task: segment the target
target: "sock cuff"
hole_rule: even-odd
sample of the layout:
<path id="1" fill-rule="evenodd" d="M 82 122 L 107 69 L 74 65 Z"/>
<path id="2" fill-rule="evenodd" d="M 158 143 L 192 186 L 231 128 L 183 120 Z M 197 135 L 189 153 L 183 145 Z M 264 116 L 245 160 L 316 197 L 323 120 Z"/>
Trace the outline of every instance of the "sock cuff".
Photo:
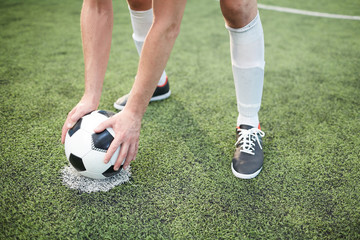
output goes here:
<path id="1" fill-rule="evenodd" d="M 148 14 L 152 16 L 153 9 L 151 8 L 147 10 L 141 11 L 136 10 L 132 10 L 128 4 L 128 8 L 129 10 L 131 15 L 135 17 L 139 17 L 142 18 Z"/>
<path id="2" fill-rule="evenodd" d="M 258 12 L 257 10 L 257 14 L 253 20 L 245 26 L 241 28 L 233 28 L 229 27 L 225 22 L 225 25 L 226 29 L 227 29 L 232 32 L 242 33 L 248 31 L 254 27 L 258 22 L 260 22 L 259 10 Z"/>
<path id="3" fill-rule="evenodd" d="M 239 126 L 243 124 L 248 125 L 254 127 L 259 127 L 259 119 L 258 114 L 255 115 L 251 117 L 244 116 L 240 114 L 239 113 L 237 120 L 237 126 Z"/>
<path id="4" fill-rule="evenodd" d="M 153 9 L 151 8 L 148 10 L 143 11 L 139 11 L 133 10 L 128 6 L 130 14 L 131 21 L 133 29 L 133 39 L 140 42 L 145 40 L 147 34 L 152 24 L 153 18 Z"/>

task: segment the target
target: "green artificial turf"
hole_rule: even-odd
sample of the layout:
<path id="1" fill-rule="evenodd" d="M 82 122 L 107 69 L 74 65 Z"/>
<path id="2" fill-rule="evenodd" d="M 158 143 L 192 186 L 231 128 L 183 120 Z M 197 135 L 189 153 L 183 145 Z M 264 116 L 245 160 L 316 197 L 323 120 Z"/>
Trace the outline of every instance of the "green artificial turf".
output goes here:
<path id="1" fill-rule="evenodd" d="M 60 140 L 61 128 L 67 114 L 80 98 L 83 91 L 83 64 L 79 20 L 81 1 L 27 0 L 1 0 L 0 5 L 0 122 L 1 126 L 0 137 L 0 239 L 360 239 L 360 233 L 360 137 L 360 73 L 360 21 L 329 19 L 260 10 L 265 35 L 266 55 L 266 68 L 262 107 L 260 113 L 262 128 L 266 135 L 264 139 L 265 165 L 257 178 L 250 180 L 239 180 L 231 174 L 230 164 L 234 148 L 237 111 L 230 63 L 228 35 L 217 2 L 212 0 L 189 1 L 185 13 L 181 31 L 166 69 L 169 76 L 172 94 L 168 100 L 150 104 L 143 120 L 139 151 L 136 161 L 132 163 L 132 180 L 109 191 L 89 194 L 70 189 L 61 182 L 61 170 L 68 164 Z M 101 109 L 113 110 L 113 101 L 130 90 L 135 75 L 138 58 L 131 36 L 132 32 L 126 1 L 115 1 L 114 6 L 115 21 L 111 54 L 100 105 Z M 315 11 L 360 16 L 360 3 L 356 1 L 277 1 L 265 0 L 260 3 Z"/>

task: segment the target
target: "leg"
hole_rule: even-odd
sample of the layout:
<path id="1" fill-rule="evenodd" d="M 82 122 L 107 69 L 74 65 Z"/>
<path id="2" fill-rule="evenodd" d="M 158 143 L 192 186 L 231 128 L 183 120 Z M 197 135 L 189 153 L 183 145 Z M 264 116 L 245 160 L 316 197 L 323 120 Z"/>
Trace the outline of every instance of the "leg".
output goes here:
<path id="1" fill-rule="evenodd" d="M 133 31 L 133 35 L 132 36 L 137 50 L 140 57 L 145 39 L 152 25 L 153 21 L 153 17 L 152 0 L 128 0 L 130 14 Z M 162 100 L 168 98 L 171 94 L 167 77 L 165 70 L 164 70 L 158 82 L 158 86 L 155 91 L 150 101 Z M 124 108 L 127 102 L 129 95 L 128 94 L 118 99 L 114 104 L 114 107 L 120 110 Z"/>
<path id="2" fill-rule="evenodd" d="M 137 11 L 146 11 L 150 9 L 152 9 L 152 0 L 127 0 L 128 4 L 130 8 L 131 9 Z"/>
<path id="3" fill-rule="evenodd" d="M 151 26 L 153 21 L 153 17 L 152 0 L 128 0 L 131 21 L 133 30 L 133 34 L 132 36 L 139 55 L 141 54 L 141 49 L 147 34 Z"/>
<path id="4" fill-rule="evenodd" d="M 128 0 L 130 14 L 133 30 L 133 39 L 139 55 L 140 56 L 142 48 L 144 42 L 148 32 L 152 25 L 153 21 L 153 17 L 152 0 Z M 166 81 L 166 74 L 165 69 L 158 83 L 158 86 L 164 85 Z"/>
<path id="5" fill-rule="evenodd" d="M 221 6 L 225 19 L 226 25 L 230 35 L 231 57 L 237 100 L 239 114 L 238 118 L 237 125 L 244 124 L 257 127 L 259 123 L 258 116 L 258 112 L 260 108 L 262 93 L 264 69 L 264 43 L 262 25 L 257 10 L 256 0 L 242 0 L 238 1 L 232 0 L 221 0 Z"/>
<path id="6" fill-rule="evenodd" d="M 158 81 L 165 67 L 176 39 L 180 30 L 181 21 L 185 7 L 186 0 L 169 1 L 165 0 L 153 0 L 154 17 L 154 21 L 150 30 L 146 37 L 141 54 L 136 78 L 129 97 L 123 112 L 133 112 L 143 114 L 156 87 Z"/>
<path id="7" fill-rule="evenodd" d="M 264 74 L 264 42 L 262 26 L 258 13 L 256 0 L 220 0 L 221 7 L 230 36 L 231 58 L 237 101 L 239 115 L 237 121 L 237 147 L 232 164 L 232 168 L 234 175 L 240 178 L 253 178 L 261 171 L 263 162 L 262 139 L 264 133 L 258 129 L 259 122 L 258 113 L 261 103 Z"/>
<path id="8" fill-rule="evenodd" d="M 227 25 L 228 26 L 232 28 L 241 28 L 247 25 L 252 20 L 256 17 L 257 13 L 257 4 L 256 0 L 221 0 L 220 2 L 220 6 Z"/>

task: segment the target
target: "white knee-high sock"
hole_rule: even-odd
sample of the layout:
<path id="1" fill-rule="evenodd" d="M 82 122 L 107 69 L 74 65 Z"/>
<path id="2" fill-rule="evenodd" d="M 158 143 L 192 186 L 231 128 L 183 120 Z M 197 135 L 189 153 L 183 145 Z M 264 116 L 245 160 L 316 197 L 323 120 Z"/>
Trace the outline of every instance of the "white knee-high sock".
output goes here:
<path id="1" fill-rule="evenodd" d="M 141 54 L 142 47 L 148 32 L 152 24 L 153 20 L 153 10 L 151 9 L 144 11 L 136 11 L 129 8 L 130 14 L 133 31 L 133 35 L 132 36 L 137 50 L 139 55 Z M 165 70 L 164 70 L 160 79 L 158 83 L 158 87 L 159 86 L 163 85 L 166 81 L 166 74 Z"/>
<path id="2" fill-rule="evenodd" d="M 263 31 L 259 13 L 257 15 L 249 24 L 242 28 L 238 29 L 234 29 L 228 26 L 225 27 L 229 30 L 230 38 L 230 43 L 232 67 L 236 93 L 237 103 L 239 115 L 238 114 L 237 125 L 244 124 L 249 125 L 254 127 L 258 127 L 259 123 L 258 113 L 260 108 L 261 103 L 264 75 L 264 69 L 265 65 L 264 56 L 264 42 Z"/>

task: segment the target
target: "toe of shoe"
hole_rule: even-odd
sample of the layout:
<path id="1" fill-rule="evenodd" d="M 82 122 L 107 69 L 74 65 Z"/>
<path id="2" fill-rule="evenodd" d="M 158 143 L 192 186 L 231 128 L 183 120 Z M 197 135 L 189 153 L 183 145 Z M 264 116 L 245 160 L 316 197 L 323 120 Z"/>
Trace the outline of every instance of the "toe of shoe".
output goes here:
<path id="1" fill-rule="evenodd" d="M 255 156 L 245 153 L 237 153 L 239 154 L 235 154 L 233 159 L 232 160 L 232 169 L 235 176 L 242 178 L 251 178 L 257 176 L 257 174 L 261 171 L 263 164 L 263 156 L 259 156 L 255 158 L 253 157 Z"/>
<path id="2" fill-rule="evenodd" d="M 121 97 L 114 103 L 114 107 L 118 109 L 120 109 L 124 108 L 127 102 L 129 94 L 126 95 Z"/>
<path id="3" fill-rule="evenodd" d="M 240 171 L 235 169 L 233 165 L 233 162 L 231 165 L 233 175 L 237 177 L 237 178 L 246 179 L 251 179 L 255 177 L 259 174 L 262 169 L 262 167 L 259 169 L 253 172 L 249 173 L 244 173 Z"/>

